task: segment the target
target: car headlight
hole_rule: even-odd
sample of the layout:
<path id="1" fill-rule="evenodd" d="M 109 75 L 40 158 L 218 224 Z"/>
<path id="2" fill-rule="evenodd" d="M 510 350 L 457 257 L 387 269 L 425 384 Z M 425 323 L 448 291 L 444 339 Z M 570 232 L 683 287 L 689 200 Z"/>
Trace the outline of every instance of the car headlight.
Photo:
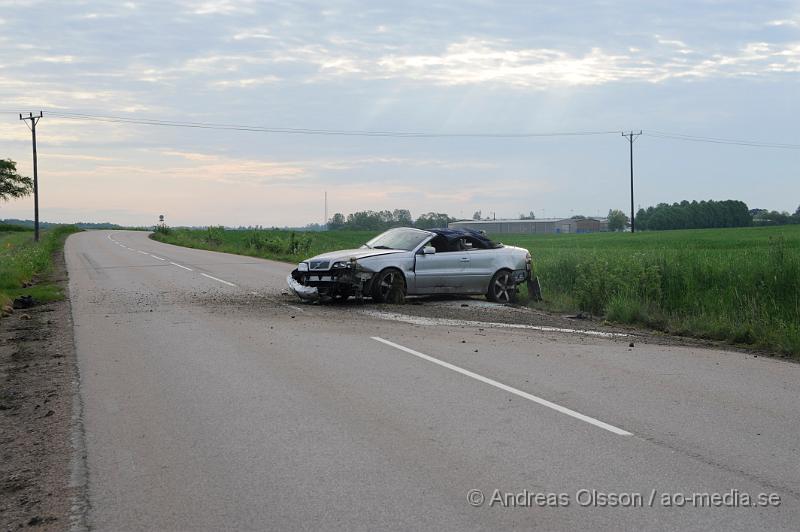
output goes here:
<path id="1" fill-rule="evenodd" d="M 527 252 L 525 256 L 525 262 L 529 264 L 532 262 L 532 257 L 530 253 L 531 252 Z"/>
<path id="2" fill-rule="evenodd" d="M 308 271 L 308 264 L 304 262 L 302 262 L 298 264 L 297 270 L 305 272 Z"/>
<path id="3" fill-rule="evenodd" d="M 347 268 L 351 267 L 351 262 L 349 261 L 338 261 L 333 263 L 332 268 L 336 269 Z"/>

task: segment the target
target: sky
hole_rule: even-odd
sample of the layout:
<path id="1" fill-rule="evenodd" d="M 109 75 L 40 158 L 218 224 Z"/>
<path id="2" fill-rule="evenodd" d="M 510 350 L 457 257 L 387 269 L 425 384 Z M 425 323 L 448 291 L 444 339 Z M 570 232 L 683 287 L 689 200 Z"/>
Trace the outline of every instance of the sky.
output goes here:
<path id="1" fill-rule="evenodd" d="M 14 159 L 23 174 L 32 175 L 30 133 L 16 113 L 45 111 L 37 128 L 41 219 L 55 222 L 108 221 L 128 225 L 149 225 L 163 213 L 169 225 L 295 226 L 324 221 L 324 195 L 327 190 L 329 213 L 406 208 L 415 216 L 431 211 L 469 218 L 477 210 L 500 219 L 534 211 L 537 217 L 606 214 L 610 208 L 630 210 L 629 146 L 621 131 L 644 131 L 635 143 L 636 207 L 683 200 L 738 199 L 753 207 L 794 211 L 800 202 L 800 88 L 800 1 L 483 1 L 314 1 L 194 0 L 142 2 L 0 0 L 0 158 Z M 79 119 L 76 115 L 314 130 L 410 132 L 438 135 L 421 137 L 326 135 L 170 127 Z M 670 134 L 788 144 L 788 149 L 686 141 Z M 0 218 L 32 218 L 32 198 L 0 203 Z M 492 135 L 571 133 L 608 132 L 604 134 L 518 137 Z"/>

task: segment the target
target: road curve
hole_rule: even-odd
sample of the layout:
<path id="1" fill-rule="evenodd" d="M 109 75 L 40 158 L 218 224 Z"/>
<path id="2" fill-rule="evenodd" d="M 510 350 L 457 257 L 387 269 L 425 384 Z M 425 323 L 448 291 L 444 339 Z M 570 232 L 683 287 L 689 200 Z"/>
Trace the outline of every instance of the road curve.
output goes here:
<path id="1" fill-rule="evenodd" d="M 800 365 L 719 350 L 637 344 L 632 350 L 626 340 L 525 329 L 476 329 L 450 324 L 432 326 L 376 318 L 373 305 L 346 307 L 301 306 L 280 293 L 290 266 L 277 262 L 171 246 L 153 241 L 143 232 L 95 231 L 72 235 L 66 245 L 86 444 L 90 528 L 101 530 L 281 530 L 472 529 L 613 530 L 625 529 L 794 530 L 800 522 Z M 703 498 L 667 507 L 695 493 L 725 495 L 725 504 L 703 508 Z M 741 507 L 743 496 L 779 496 L 780 506 Z M 614 493 L 626 500 L 609 506 Z"/>

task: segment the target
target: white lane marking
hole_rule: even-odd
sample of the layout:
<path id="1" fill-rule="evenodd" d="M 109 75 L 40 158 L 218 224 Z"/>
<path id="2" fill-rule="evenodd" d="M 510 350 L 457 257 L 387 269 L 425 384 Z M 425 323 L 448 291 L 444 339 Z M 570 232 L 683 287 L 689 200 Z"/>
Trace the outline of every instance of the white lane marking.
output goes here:
<path id="1" fill-rule="evenodd" d="M 234 287 L 238 286 L 233 283 L 223 280 L 207 274 L 205 273 L 201 273 L 201 275 L 219 282 L 230 286 Z"/>
<path id="2" fill-rule="evenodd" d="M 138 251 L 137 249 L 138 253 L 146 255 L 150 255 L 147 252 L 139 250 Z"/>
<path id="3" fill-rule="evenodd" d="M 182 268 L 189 271 L 193 271 L 192 269 L 182 265 L 170 261 L 170 265 L 171 264 L 180 268 Z"/>
<path id="4" fill-rule="evenodd" d="M 161 261 L 165 261 L 167 259 L 162 258 L 152 254 L 150 254 L 150 256 L 156 259 Z"/>
<path id="5" fill-rule="evenodd" d="M 390 346 L 415 356 L 459 373 L 484 383 L 521 397 L 564 414 L 583 421 L 621 436 L 632 436 L 632 433 L 559 405 L 491 379 L 422 353 L 379 337 L 370 337 L 374 340 Z"/>
<path id="6" fill-rule="evenodd" d="M 402 322 L 417 325 L 431 326 L 432 325 L 480 327 L 489 328 L 505 328 L 535 330 L 545 332 L 553 332 L 588 335 L 610 338 L 626 337 L 631 335 L 624 333 L 614 333 L 598 331 L 520 324 L 493 322 L 483 322 L 442 318 L 433 318 L 413 316 L 396 313 L 370 310 L 363 310 L 363 314 L 381 319 Z"/>

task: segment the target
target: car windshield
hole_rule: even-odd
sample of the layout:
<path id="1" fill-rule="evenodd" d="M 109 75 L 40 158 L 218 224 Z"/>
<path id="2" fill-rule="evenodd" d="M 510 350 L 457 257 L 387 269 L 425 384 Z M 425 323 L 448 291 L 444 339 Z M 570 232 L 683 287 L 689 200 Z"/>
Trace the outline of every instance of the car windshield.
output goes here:
<path id="1" fill-rule="evenodd" d="M 399 228 L 397 229 L 392 229 L 381 234 L 366 243 L 367 247 L 375 249 L 392 249 L 413 250 L 431 235 L 426 232 L 409 228 Z"/>

